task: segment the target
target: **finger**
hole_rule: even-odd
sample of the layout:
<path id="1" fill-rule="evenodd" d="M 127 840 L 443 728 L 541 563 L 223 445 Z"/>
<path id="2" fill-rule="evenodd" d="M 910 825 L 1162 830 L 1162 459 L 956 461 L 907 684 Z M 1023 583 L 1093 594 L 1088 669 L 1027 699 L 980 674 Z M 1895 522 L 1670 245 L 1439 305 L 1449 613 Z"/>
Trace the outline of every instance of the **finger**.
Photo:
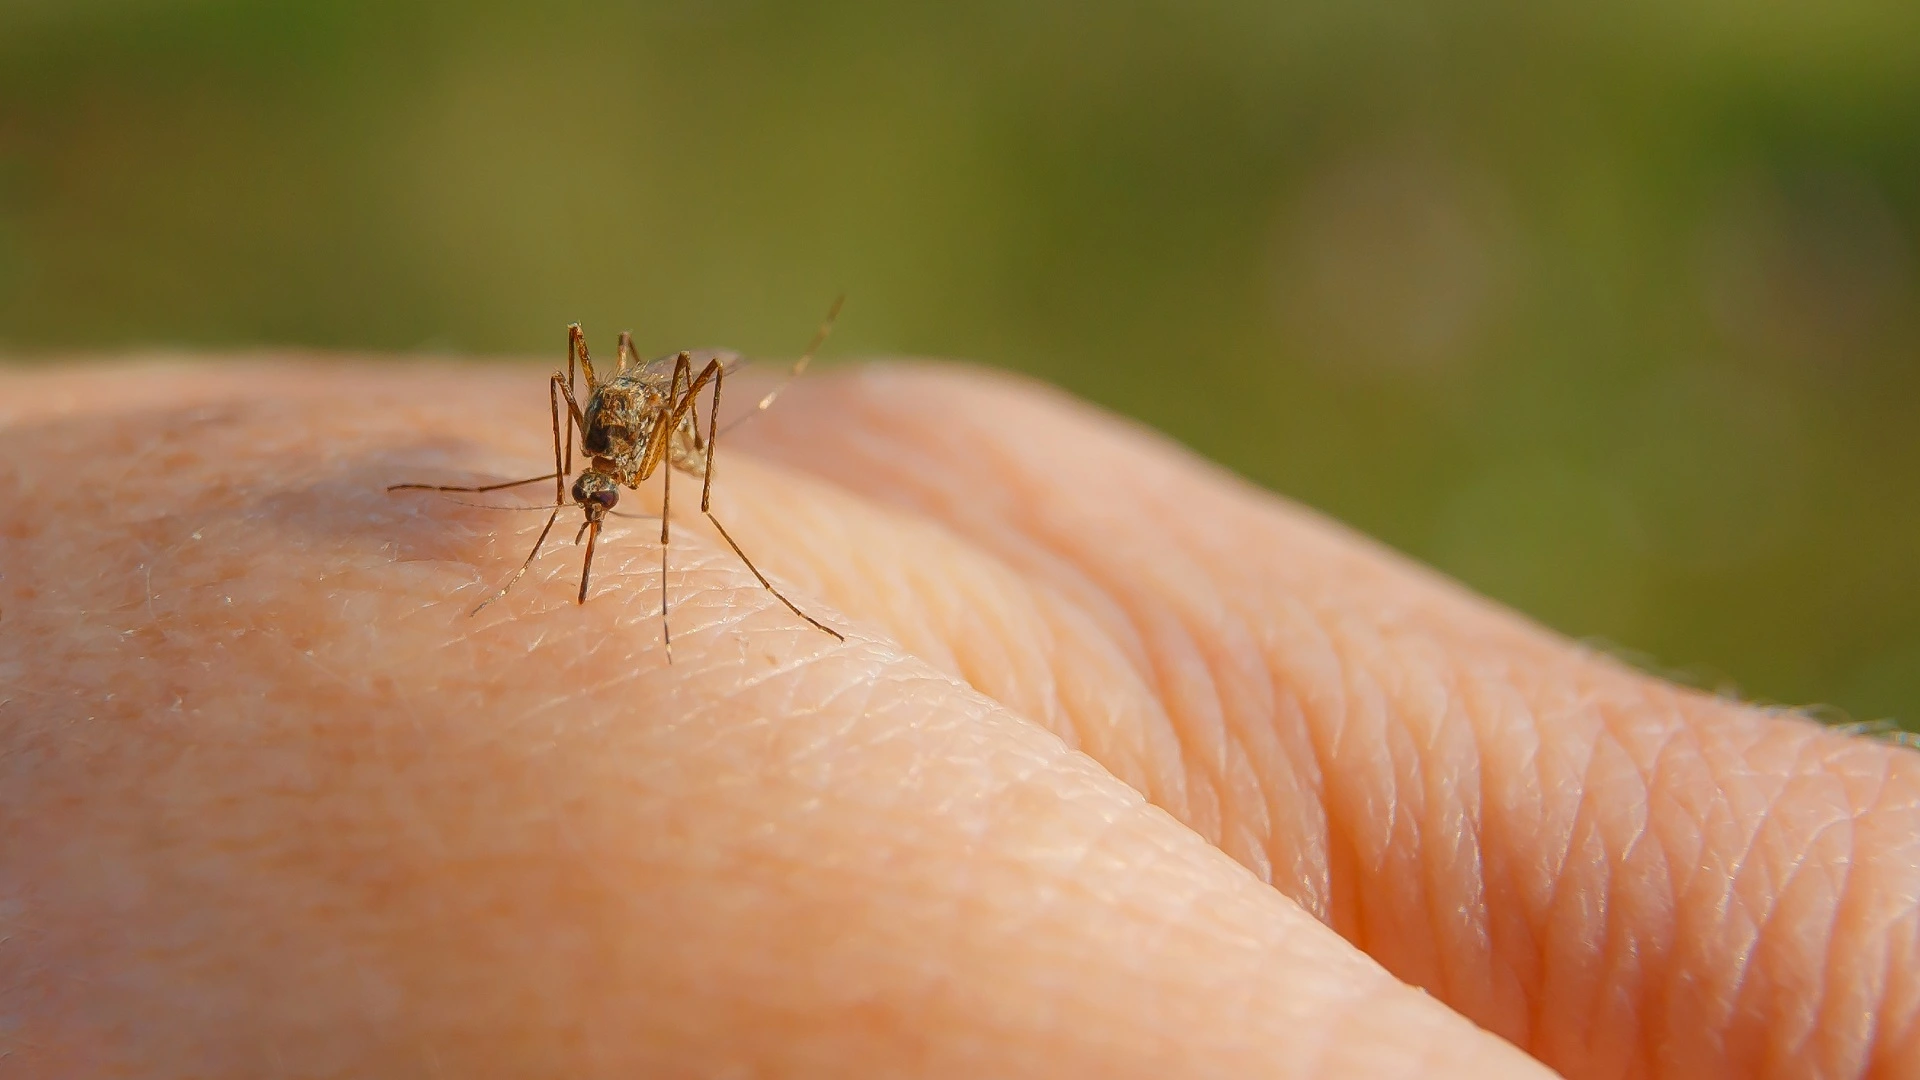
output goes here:
<path id="1" fill-rule="evenodd" d="M 7 971 L 0 995 L 12 1055 L 34 1075 L 332 1075 L 1531 1076 L 1538 1066 L 1384 972 L 1219 852 L 1059 741 L 868 632 L 841 644 L 796 621 L 721 551 L 693 549 L 672 581 L 689 620 L 670 670 L 658 650 L 654 553 L 609 529 L 600 595 L 576 608 L 562 567 L 542 565 L 520 591 L 471 620 L 467 595 L 511 567 L 536 522 L 442 503 L 424 510 L 384 491 L 396 453 L 465 449 L 468 464 L 498 455 L 486 425 L 509 414 L 501 383 L 359 373 L 284 375 L 99 370 L 6 381 L 2 666 L 11 673 L 0 717 Z"/>
<path id="2" fill-rule="evenodd" d="M 1920 1071 L 1914 956 L 1920 876 L 1920 761 L 1911 752 L 1838 736 L 1816 725 L 1675 689 L 1550 635 L 1347 532 L 1200 465 L 1167 444 L 1051 395 L 970 372 L 878 368 L 798 387 L 747 437 L 759 451 L 883 503 L 1030 585 L 1029 612 L 993 645 L 949 644 L 972 685 L 1056 726 L 1241 862 L 1264 875 L 1401 975 L 1568 1072 L 1693 1075 L 1805 1068 L 1829 1074 Z M 1029 653 L 1086 665 L 1034 679 Z M 1128 756 L 1144 745 L 1176 751 L 1173 762 L 1144 768 Z"/>

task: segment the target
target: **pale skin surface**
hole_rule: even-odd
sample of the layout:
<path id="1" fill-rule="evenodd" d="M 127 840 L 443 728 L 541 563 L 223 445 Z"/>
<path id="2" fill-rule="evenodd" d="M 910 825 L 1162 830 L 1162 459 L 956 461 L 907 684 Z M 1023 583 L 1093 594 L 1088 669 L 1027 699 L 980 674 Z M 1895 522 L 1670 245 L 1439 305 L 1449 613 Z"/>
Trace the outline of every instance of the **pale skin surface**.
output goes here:
<path id="1" fill-rule="evenodd" d="M 760 589 L 695 515 L 676 512 L 674 667 L 660 653 L 657 522 L 618 519 L 602 538 L 590 602 L 576 607 L 572 525 L 509 598 L 470 620 L 465 613 L 517 565 L 544 515 L 381 489 L 394 481 L 478 483 L 541 472 L 551 456 L 541 369 L 89 366 L 0 377 L 0 1058 L 23 1076 L 805 1076 L 1400 1077 L 1920 1075 L 1915 914 L 1920 885 L 1920 755 L 1665 685 L 1551 635 L 1306 512 L 1224 476 L 1164 442 L 1049 392 L 964 370 L 880 366 L 808 379 L 720 446 L 714 508 L 764 568 L 848 641 L 807 628 Z M 694 511 L 698 485 L 681 478 L 675 510 Z"/>

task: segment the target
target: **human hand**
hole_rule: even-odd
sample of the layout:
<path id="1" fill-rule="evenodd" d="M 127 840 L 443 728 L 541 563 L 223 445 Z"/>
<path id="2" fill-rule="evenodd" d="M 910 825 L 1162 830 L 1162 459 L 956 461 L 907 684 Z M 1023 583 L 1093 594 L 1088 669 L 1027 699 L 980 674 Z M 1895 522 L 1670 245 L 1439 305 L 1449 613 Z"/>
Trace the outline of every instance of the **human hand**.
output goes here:
<path id="1" fill-rule="evenodd" d="M 0 518 L 0 1019 L 0 1048 L 22 1076 L 1318 1076 L 1523 1077 L 1546 1071 L 1474 1022 L 1570 1075 L 1915 1075 L 1916 897 L 1920 897 L 1920 756 L 1662 684 L 1547 634 L 1347 532 L 1221 474 L 1157 439 L 1035 388 L 964 370 L 875 367 L 805 381 L 720 446 L 714 507 L 758 564 L 848 641 L 809 628 L 765 593 L 696 516 L 675 516 L 672 667 L 661 655 L 656 525 L 625 520 L 601 537 L 590 601 L 574 605 L 579 548 L 552 548 L 504 601 L 467 615 L 519 562 L 544 516 L 383 489 L 394 481 L 481 482 L 536 472 L 552 454 L 538 370 L 194 366 L 84 369 L 5 376 Z"/>

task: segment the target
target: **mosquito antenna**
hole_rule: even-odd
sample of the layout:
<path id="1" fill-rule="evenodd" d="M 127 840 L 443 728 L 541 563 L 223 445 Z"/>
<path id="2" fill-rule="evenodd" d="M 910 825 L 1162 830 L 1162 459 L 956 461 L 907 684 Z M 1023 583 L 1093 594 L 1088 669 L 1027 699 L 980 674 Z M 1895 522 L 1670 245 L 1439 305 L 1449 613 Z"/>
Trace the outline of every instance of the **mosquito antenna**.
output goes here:
<path id="1" fill-rule="evenodd" d="M 404 490 L 425 490 L 430 491 L 480 493 L 504 489 L 554 479 L 555 473 L 550 472 L 539 476 L 510 481 L 476 486 L 439 485 L 422 483 L 401 483 L 389 485 L 385 488 L 389 492 Z"/>
<path id="2" fill-rule="evenodd" d="M 518 510 L 551 510 L 554 504 L 496 504 L 473 502 L 456 499 L 448 499 L 447 502 L 464 507 L 484 509 L 509 511 Z"/>
<path id="3" fill-rule="evenodd" d="M 842 293 L 834 301 L 810 344 L 800 358 L 793 364 L 788 373 L 779 383 L 756 403 L 751 411 L 736 419 L 721 430 L 729 432 L 759 413 L 767 410 L 792 381 L 803 374 L 817 352 L 824 344 L 829 336 L 846 297 Z"/>

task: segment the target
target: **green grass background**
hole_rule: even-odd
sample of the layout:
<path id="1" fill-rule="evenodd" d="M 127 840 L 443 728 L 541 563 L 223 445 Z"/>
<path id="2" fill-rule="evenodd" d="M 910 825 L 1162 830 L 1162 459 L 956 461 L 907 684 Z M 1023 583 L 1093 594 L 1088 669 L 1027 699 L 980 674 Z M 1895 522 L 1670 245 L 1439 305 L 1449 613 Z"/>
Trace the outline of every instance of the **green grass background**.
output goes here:
<path id="1" fill-rule="evenodd" d="M 631 326 L 651 352 L 704 343 L 790 356 L 837 292 L 851 294 L 832 352 L 954 355 L 1028 371 L 1155 425 L 1258 481 L 1317 506 L 1574 635 L 1613 643 L 1703 684 L 1756 698 L 1920 723 L 1920 5 L 1908 0 L 1632 0 L 1608 5 L 1526 0 L 1118 0 L 1114 2 L 545 4 L 177 0 L 0 0 L 0 351 L 24 360 L 101 347 L 281 345 L 560 356 L 564 323 L 581 319 L 601 342 Z"/>

